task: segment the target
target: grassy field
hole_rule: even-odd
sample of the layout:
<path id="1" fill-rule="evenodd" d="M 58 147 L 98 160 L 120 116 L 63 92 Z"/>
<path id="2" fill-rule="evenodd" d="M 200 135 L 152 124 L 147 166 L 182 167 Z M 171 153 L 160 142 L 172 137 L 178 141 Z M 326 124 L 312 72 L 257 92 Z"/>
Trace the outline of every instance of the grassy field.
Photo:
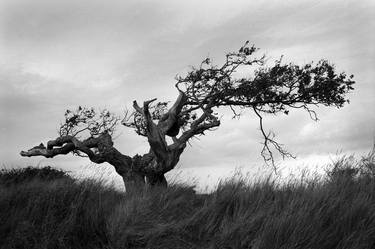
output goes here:
<path id="1" fill-rule="evenodd" d="M 0 248 L 76 248 L 174 248 L 262 248 L 266 249 L 279 248 L 345 248 L 366 249 L 375 248 L 375 170 L 374 153 L 356 163 L 346 160 L 338 161 L 325 178 L 295 181 L 280 186 L 271 180 L 250 183 L 243 179 L 230 180 L 219 185 L 217 190 L 209 194 L 196 194 L 191 186 L 173 185 L 167 189 L 153 189 L 130 196 L 92 180 L 76 181 L 64 173 L 51 168 L 2 171 L 0 175 Z"/>

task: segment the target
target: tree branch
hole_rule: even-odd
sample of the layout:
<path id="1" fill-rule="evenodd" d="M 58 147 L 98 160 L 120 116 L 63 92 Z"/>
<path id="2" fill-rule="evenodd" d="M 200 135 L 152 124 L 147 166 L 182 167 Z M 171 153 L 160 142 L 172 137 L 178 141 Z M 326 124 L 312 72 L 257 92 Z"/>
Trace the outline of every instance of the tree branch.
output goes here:
<path id="1" fill-rule="evenodd" d="M 274 159 L 273 153 L 270 147 L 271 144 L 280 154 L 281 154 L 283 158 L 288 157 L 295 158 L 295 157 L 284 149 L 281 144 L 274 140 L 275 136 L 273 132 L 268 132 L 270 133 L 266 134 L 263 126 L 263 118 L 260 114 L 255 106 L 253 106 L 253 109 L 259 119 L 259 123 L 260 129 L 264 139 L 263 143 L 263 147 L 261 152 L 261 156 L 262 156 L 266 164 L 271 165 L 276 173 L 277 169 Z"/>
<path id="2" fill-rule="evenodd" d="M 187 97 L 184 93 L 180 91 L 178 97 L 173 105 L 168 111 L 168 112 L 163 115 L 159 121 L 157 126 L 161 129 L 163 133 L 168 135 L 169 136 L 173 137 L 178 135 L 180 128 L 179 120 L 181 111 L 185 104 L 187 99 Z"/>
<path id="3" fill-rule="evenodd" d="M 27 151 L 22 151 L 21 150 L 20 155 L 26 157 L 39 156 L 43 156 L 47 158 L 52 158 L 57 155 L 62 155 L 67 154 L 74 151 L 76 147 L 75 147 L 73 143 L 68 143 L 63 146 L 59 148 L 56 148 L 48 149 L 45 147 L 36 146 L 32 148 Z"/>
<path id="4" fill-rule="evenodd" d="M 20 155 L 29 157 L 34 156 L 43 156 L 47 158 L 51 158 L 57 155 L 63 155 L 77 150 L 84 153 L 88 156 L 90 160 L 96 163 L 102 163 L 105 161 L 103 157 L 99 155 L 94 153 L 90 148 L 97 147 L 97 141 L 99 138 L 94 139 L 90 138 L 82 142 L 76 138 L 72 136 L 62 136 L 64 137 L 59 137 L 54 140 L 50 140 L 47 144 L 47 148 L 43 146 L 39 145 L 32 148 L 27 151 L 21 151 Z"/>
<path id="5" fill-rule="evenodd" d="M 182 134 L 178 140 L 181 143 L 185 143 L 191 138 L 196 135 L 203 134 L 204 134 L 204 131 L 208 130 L 215 127 L 220 126 L 220 120 L 211 113 L 213 112 L 211 108 L 205 109 L 201 108 L 203 112 L 200 117 L 193 122 L 191 123 L 190 128 Z"/>
<path id="6" fill-rule="evenodd" d="M 157 98 L 152 99 L 147 101 L 144 101 L 143 107 L 142 111 L 143 109 L 143 114 L 147 123 L 147 126 L 152 125 L 150 124 L 154 125 L 154 123 L 151 116 L 149 109 L 149 107 L 150 103 L 151 103 L 157 100 Z"/>
<path id="7" fill-rule="evenodd" d="M 138 112 L 142 114 L 143 114 L 143 110 L 142 109 L 138 104 L 136 100 L 134 100 L 133 103 L 133 108 Z"/>

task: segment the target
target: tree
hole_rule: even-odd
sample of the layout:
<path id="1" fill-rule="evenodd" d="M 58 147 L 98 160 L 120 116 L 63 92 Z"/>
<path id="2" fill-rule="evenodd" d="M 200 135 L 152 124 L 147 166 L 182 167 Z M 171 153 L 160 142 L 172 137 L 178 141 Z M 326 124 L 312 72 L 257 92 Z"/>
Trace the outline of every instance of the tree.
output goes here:
<path id="1" fill-rule="evenodd" d="M 88 157 L 92 162 L 99 164 L 106 162 L 114 166 L 117 173 L 123 178 L 127 191 L 140 188 L 146 184 L 153 186 L 168 186 L 164 174 L 175 167 L 189 140 L 196 136 L 200 136 L 220 125 L 220 120 L 218 112 L 225 108 L 229 108 L 235 117 L 239 117 L 241 109 L 248 109 L 254 112 L 259 120 L 260 131 L 263 137 L 263 146 L 261 154 L 266 163 L 275 166 L 273 152 L 278 152 L 284 157 L 292 156 L 275 140 L 272 132 L 265 132 L 263 124 L 263 116 L 269 114 L 288 114 L 290 110 L 301 109 L 306 110 L 313 120 L 318 120 L 316 113 L 312 108 L 318 105 L 331 106 L 339 108 L 349 101 L 345 98 L 346 94 L 353 89 L 353 75 L 348 76 L 344 73 L 336 73 L 334 65 L 325 60 L 300 66 L 291 63 L 287 64 L 282 64 L 282 57 L 271 66 L 267 66 L 265 56 L 256 56 L 257 49 L 247 41 L 238 51 L 226 54 L 225 60 L 221 66 L 214 65 L 208 57 L 198 67 L 194 67 L 184 76 L 177 76 L 175 86 L 179 94 L 174 104 L 168 109 L 168 102 L 158 102 L 154 99 L 144 101 L 142 107 L 134 100 L 133 105 L 133 111 L 127 111 L 123 119 L 106 110 L 97 113 L 94 109 L 78 107 L 77 111 L 67 110 L 65 114 L 65 121 L 60 127 L 59 135 L 56 139 L 48 141 L 47 146 L 41 144 L 26 151 L 21 151 L 21 156 L 43 156 L 49 158 L 57 155 L 72 153 L 76 155 Z M 120 121 L 123 125 L 134 129 L 137 134 L 147 138 L 150 148 L 148 153 L 131 157 L 123 154 L 114 147 L 112 137 L 115 127 Z M 247 76 L 241 76 L 240 72 L 246 72 Z M 173 141 L 168 143 L 167 136 Z"/>

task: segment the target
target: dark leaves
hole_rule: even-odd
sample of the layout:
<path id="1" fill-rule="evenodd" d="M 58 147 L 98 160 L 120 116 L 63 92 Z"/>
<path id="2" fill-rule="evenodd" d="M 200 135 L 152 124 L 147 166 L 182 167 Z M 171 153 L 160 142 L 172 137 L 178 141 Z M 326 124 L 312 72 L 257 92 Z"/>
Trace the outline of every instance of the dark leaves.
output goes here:
<path id="1" fill-rule="evenodd" d="M 65 122 L 61 124 L 59 131 L 59 135 L 64 136 L 68 135 L 78 137 L 82 135 L 87 137 L 88 136 L 97 136 L 105 132 L 112 134 L 114 131 L 115 127 L 119 120 L 117 116 L 105 109 L 97 113 L 94 108 L 88 108 L 80 106 L 75 110 L 66 110 L 65 115 Z"/>
<path id="2" fill-rule="evenodd" d="M 185 93 L 188 100 L 183 110 L 186 120 L 190 119 L 190 113 L 198 109 L 206 110 L 221 107 L 230 107 L 236 118 L 240 116 L 236 108 L 256 108 L 258 116 L 265 114 L 274 114 L 283 113 L 287 115 L 291 109 L 304 109 L 314 121 L 319 119 L 312 108 L 317 105 L 331 106 L 339 108 L 350 101 L 345 97 L 347 93 L 353 90 L 353 75 L 348 76 L 344 73 L 338 73 L 333 65 L 326 60 L 321 60 L 316 63 L 310 63 L 300 66 L 292 63 L 282 64 L 282 57 L 274 62 L 274 66 L 264 66 L 266 57 L 255 57 L 256 48 L 248 45 L 248 41 L 236 52 L 228 53 L 222 66 L 213 65 L 209 59 L 205 59 L 198 68 L 192 67 L 191 71 L 187 73 L 185 77 L 177 77 L 176 89 Z M 274 141 L 265 132 L 264 134 L 266 141 Z M 280 153 L 284 152 L 280 147 L 276 147 Z"/>

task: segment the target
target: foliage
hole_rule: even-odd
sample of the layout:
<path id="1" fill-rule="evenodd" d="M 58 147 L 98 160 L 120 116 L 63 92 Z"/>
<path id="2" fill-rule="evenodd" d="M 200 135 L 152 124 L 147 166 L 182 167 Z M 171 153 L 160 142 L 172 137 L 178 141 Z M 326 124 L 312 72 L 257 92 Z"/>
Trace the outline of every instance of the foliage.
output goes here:
<path id="1" fill-rule="evenodd" d="M 187 94 L 189 100 L 189 104 L 193 106 L 206 104 L 210 103 L 214 107 L 226 106 L 256 107 L 258 111 L 268 113 L 286 112 L 289 108 L 308 108 L 308 105 L 322 104 L 328 106 L 342 107 L 347 100 L 344 95 L 353 89 L 353 75 L 348 76 L 344 73 L 337 73 L 334 66 L 326 60 L 321 60 L 317 63 L 309 63 L 302 66 L 296 65 L 292 63 L 286 64 L 282 64 L 282 59 L 276 61 L 274 65 L 270 67 L 265 65 L 265 57 L 252 57 L 257 49 L 252 45 L 248 53 L 242 52 L 227 54 L 225 63 L 220 67 L 213 65 L 209 58 L 204 60 L 199 68 L 194 68 L 184 77 L 177 77 L 176 87 Z M 240 68 L 247 73 L 245 77 L 236 77 L 236 71 Z M 241 49 L 248 48 L 246 44 Z M 259 68 L 254 68 L 255 64 Z M 251 74 L 252 70 L 254 75 Z"/>
<path id="2" fill-rule="evenodd" d="M 106 132 L 112 135 L 119 120 L 119 117 L 105 109 L 101 111 L 97 112 L 94 108 L 90 108 L 84 107 L 79 106 L 76 110 L 66 110 L 65 115 L 65 122 L 61 124 L 59 131 L 59 136 L 71 136 L 75 137 L 80 138 L 80 136 L 86 132 L 86 135 L 94 137 Z"/>
<path id="3" fill-rule="evenodd" d="M 366 249 L 375 247 L 375 216 L 373 207 L 375 206 L 375 179 L 372 174 L 349 181 L 345 177 L 338 181 L 327 180 L 295 181 L 279 185 L 270 180 L 248 183 L 245 179 L 223 181 L 216 191 L 208 194 L 195 194 L 190 186 L 173 185 L 166 189 L 152 189 L 132 195 L 125 195 L 93 181 L 75 182 L 57 181 L 24 183 L 5 188 L 0 185 L 0 247 L 5 249 L 10 248 L 132 248 L 231 248 L 235 249 L 248 248 L 266 249 L 293 248 L 345 248 Z M 368 162 L 374 163 L 373 156 Z"/>
<path id="4" fill-rule="evenodd" d="M 317 63 L 312 62 L 301 66 L 292 63 L 282 64 L 282 57 L 272 66 L 266 65 L 266 56 L 255 56 L 258 49 L 253 46 L 249 46 L 248 40 L 237 52 L 227 53 L 225 63 L 220 66 L 214 65 L 209 57 L 205 59 L 198 68 L 193 67 L 191 71 L 185 76 L 177 76 L 176 88 L 186 94 L 188 100 L 181 115 L 193 113 L 198 109 L 209 110 L 221 107 L 229 107 L 236 118 L 241 116 L 240 109 L 248 109 L 254 112 L 259 119 L 259 124 L 264 140 L 261 154 L 265 161 L 275 167 L 274 161 L 273 150 L 277 151 L 284 157 L 294 157 L 289 153 L 274 139 L 274 133 L 264 131 L 263 116 L 269 114 L 275 115 L 280 113 L 288 115 L 291 109 L 302 109 L 308 112 L 311 118 L 317 122 L 318 117 L 313 107 L 320 105 L 333 106 L 339 108 L 349 101 L 346 97 L 347 93 L 354 89 L 353 75 L 347 76 L 345 72 L 337 73 L 334 65 L 325 60 L 321 60 Z M 214 111 L 213 116 L 218 119 L 219 113 Z M 239 70 L 247 73 L 238 75 Z"/>

